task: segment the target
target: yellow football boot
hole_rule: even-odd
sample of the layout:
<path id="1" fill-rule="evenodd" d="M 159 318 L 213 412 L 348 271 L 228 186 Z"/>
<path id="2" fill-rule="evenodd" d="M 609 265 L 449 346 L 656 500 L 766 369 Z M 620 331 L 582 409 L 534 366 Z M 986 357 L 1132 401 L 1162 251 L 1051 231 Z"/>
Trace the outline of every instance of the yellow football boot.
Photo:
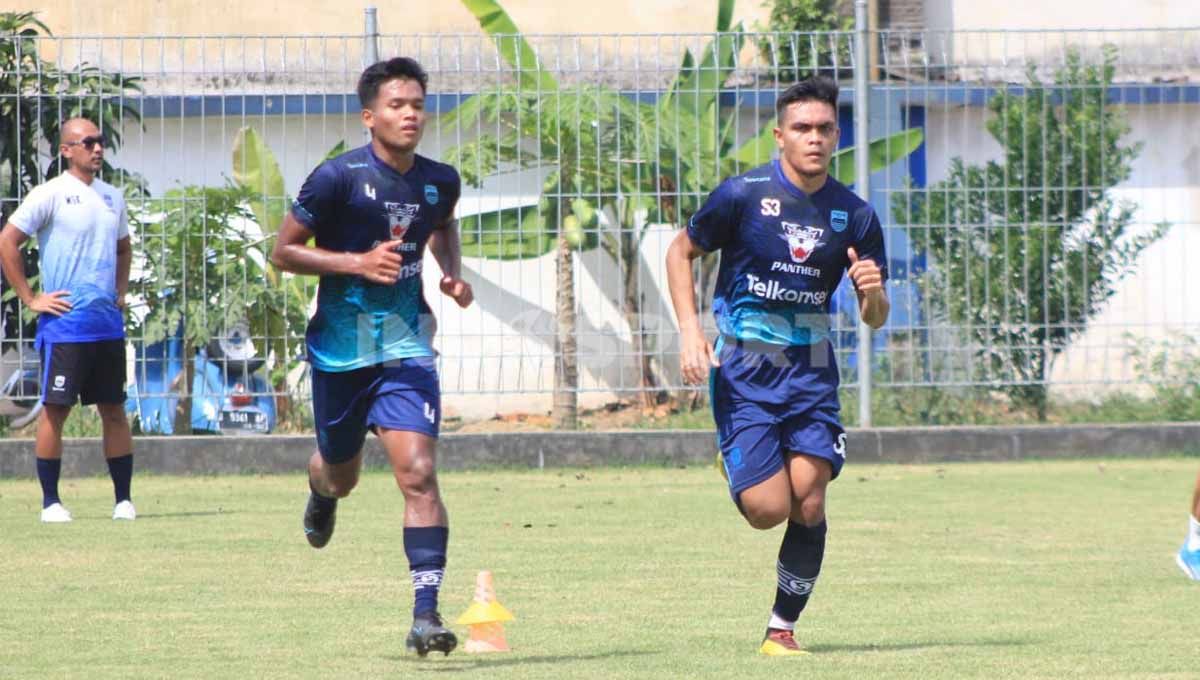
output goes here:
<path id="1" fill-rule="evenodd" d="M 809 655 L 810 653 L 799 646 L 794 637 L 793 631 L 789 630 L 769 628 L 759 650 L 760 654 L 771 656 L 796 656 Z"/>

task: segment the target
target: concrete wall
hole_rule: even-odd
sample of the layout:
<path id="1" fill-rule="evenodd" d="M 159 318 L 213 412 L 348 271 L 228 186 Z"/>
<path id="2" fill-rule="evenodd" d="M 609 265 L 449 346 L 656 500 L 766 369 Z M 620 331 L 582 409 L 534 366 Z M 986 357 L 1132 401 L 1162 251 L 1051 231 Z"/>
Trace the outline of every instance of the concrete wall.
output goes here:
<path id="1" fill-rule="evenodd" d="M 879 25 L 885 28 L 895 30 L 911 29 L 919 30 L 925 27 L 926 17 L 926 0 L 878 0 Z"/>
<path id="2" fill-rule="evenodd" d="M 1011 0 L 1003 3 L 983 2 L 976 0 L 926 0 L 928 17 L 950 18 L 952 22 L 949 26 L 929 26 L 935 28 L 961 30 L 1030 29 L 1118 29 L 1160 27 L 1192 27 L 1200 25 L 1200 4 L 1189 0 L 1138 0 L 1132 3 L 1127 0 L 1069 0 L 1048 3 L 1043 0 Z"/>
<path id="3" fill-rule="evenodd" d="M 377 5 L 381 30 L 386 33 L 477 33 L 479 28 L 472 15 L 458 2 L 388 4 L 377 2 L 330 3 L 319 0 L 264 0 L 252 3 L 223 0 L 198 3 L 187 0 L 43 0 L 35 5 L 41 17 L 57 35 L 157 36 L 162 35 L 352 35 L 362 33 L 364 7 Z M 1200 4 L 1187 0 L 1140 0 L 1133 5 L 1126 0 L 1069 0 L 1052 4 L 1039 0 L 1014 0 L 1000 4 L 974 0 L 888 0 L 889 9 L 909 26 L 922 12 L 927 28 L 942 30 L 1044 29 L 1178 27 L 1200 25 Z M 539 0 L 505 0 L 501 3 L 525 33 L 685 33 L 711 30 L 715 24 L 716 2 L 687 0 L 618 0 L 605 4 L 600 12 L 594 3 L 578 0 L 549 3 Z M 770 14 L 762 2 L 742 0 L 735 7 L 735 21 L 744 20 L 748 26 Z M 30 4 L 3 0 L 0 9 L 27 9 Z"/>
<path id="4" fill-rule="evenodd" d="M 1047 3 L 1036 0 L 1015 0 L 1003 3 L 981 2 L 977 0 L 924 0 L 925 28 L 936 30 L 1065 29 L 1120 29 L 1158 27 L 1182 28 L 1200 25 L 1200 5 L 1190 0 L 1140 0 L 1134 4 L 1121 0 L 1067 0 L 1063 2 Z"/>
<path id="5" fill-rule="evenodd" d="M 360 35 L 364 25 L 364 7 L 377 6 L 381 32 L 394 34 L 479 33 L 478 22 L 459 1 L 386 3 L 382 2 L 330 2 L 323 0 L 262 0 L 250 3 L 233 0 L 212 0 L 201 3 L 187 0 L 43 0 L 34 5 L 4 0 L 0 8 L 37 8 L 40 18 L 58 35 L 153 36 L 164 35 Z M 717 0 L 656 0 L 649 2 L 634 0 L 615 0 L 600 6 L 586 0 L 501 0 L 501 4 L 524 33 L 679 33 L 711 31 L 715 25 Z M 745 20 L 748 24 L 769 14 L 759 1 L 743 0 L 735 7 L 734 21 Z"/>
<path id="6" fill-rule="evenodd" d="M 924 12 L 925 28 L 937 31 L 953 29 L 954 24 L 953 7 L 954 3 L 953 0 L 924 0 Z"/>
<path id="7" fill-rule="evenodd" d="M 1104 426 L 885 428 L 850 430 L 846 472 L 852 476 L 856 463 L 925 463 L 1165 455 L 1181 453 L 1200 454 L 1200 422 Z M 657 465 L 712 464 L 717 454 L 713 432 L 687 430 L 572 433 L 545 432 L 445 435 L 439 440 L 438 463 L 441 470 L 504 466 L 520 468 L 652 464 Z M 315 444 L 310 436 L 270 436 L 264 437 L 148 437 L 135 439 L 136 470 L 172 474 L 300 473 Z M 97 440 L 68 440 L 64 445 L 63 474 L 70 477 L 107 473 Z M 35 475 L 32 440 L 0 440 L 0 478 L 27 478 Z M 379 467 L 387 464 L 378 439 L 370 436 L 365 449 L 365 465 Z"/>

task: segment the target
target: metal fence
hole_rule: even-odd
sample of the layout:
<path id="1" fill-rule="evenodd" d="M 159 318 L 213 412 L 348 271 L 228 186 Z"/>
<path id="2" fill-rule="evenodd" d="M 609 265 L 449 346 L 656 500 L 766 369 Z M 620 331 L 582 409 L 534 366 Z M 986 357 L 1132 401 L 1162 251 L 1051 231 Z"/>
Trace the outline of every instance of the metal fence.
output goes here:
<path id="1" fill-rule="evenodd" d="M 244 374 L 248 395 L 304 394 L 303 333 L 316 279 L 279 274 L 265 265 L 275 222 L 310 171 L 334 148 L 365 143 L 354 86 L 366 58 L 412 55 L 429 70 L 428 125 L 420 152 L 456 164 L 467 182 L 458 210 L 464 241 L 464 266 L 478 303 L 463 311 L 437 293 L 438 268 L 426 267 L 424 287 L 437 317 L 442 389 L 464 410 L 538 409 L 557 385 L 597 401 L 680 390 L 676 328 L 666 289 L 664 254 L 671 237 L 721 179 L 770 158 L 775 97 L 798 77 L 820 72 L 842 83 L 841 147 L 874 141 L 868 196 L 886 227 L 892 319 L 870 339 L 869 371 L 858 372 L 860 348 L 853 295 L 843 285 L 834 302 L 834 334 L 845 387 L 980 387 L 1007 390 L 1014 399 L 1035 399 L 1043 387 L 1094 394 L 1098 386 L 1124 387 L 1185 377 L 1152 369 L 1149 348 L 1184 353 L 1200 323 L 1189 289 L 1188 255 L 1200 234 L 1200 137 L 1200 29 L 1126 31 L 958 32 L 871 32 L 869 59 L 855 58 L 856 34 L 536 35 L 522 51 L 512 36 L 458 35 L 64 37 L 9 40 L 0 104 L 11 119 L 0 142 L 3 215 L 10 215 L 28 185 L 52 170 L 54 122 L 83 109 L 115 134 L 109 178 L 127 187 L 135 255 L 129 328 L 131 409 L 159 409 L 181 395 L 208 390 L 204 371 L 253 344 L 260 382 Z M 4 307 L 5 377 L 29 348 L 31 326 L 11 299 Z M 564 338 L 577 343 L 578 379 L 564 378 Z M 707 318 L 715 260 L 697 263 Z M 854 126 L 856 74 L 869 116 Z M 220 410 L 229 397 L 219 385 L 209 407 Z M 264 150 L 277 161 L 281 180 L 273 183 Z M 559 233 L 573 246 L 562 270 Z M 37 167 L 11 151 L 34 147 Z M 836 166 L 855 182 L 847 151 Z M 207 364 L 186 362 L 199 349 Z"/>

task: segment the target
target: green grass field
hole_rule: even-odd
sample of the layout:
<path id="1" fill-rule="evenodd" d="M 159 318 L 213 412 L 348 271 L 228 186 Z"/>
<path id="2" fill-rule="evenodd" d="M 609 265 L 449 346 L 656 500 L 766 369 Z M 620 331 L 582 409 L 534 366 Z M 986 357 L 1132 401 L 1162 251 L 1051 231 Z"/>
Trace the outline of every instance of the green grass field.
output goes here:
<path id="1" fill-rule="evenodd" d="M 337 535 L 323 552 L 309 549 L 299 527 L 306 487 L 302 476 L 191 478 L 135 477 L 136 523 L 113 523 L 108 479 L 66 480 L 62 491 L 76 522 L 45 527 L 37 521 L 40 495 L 34 480 L 0 480 L 0 678 L 366 678 L 403 677 L 552 678 L 1195 678 L 1200 676 L 1200 584 L 1186 580 L 1171 560 L 1183 536 L 1197 459 L 905 466 L 850 466 L 832 488 L 828 550 L 824 570 L 797 634 L 814 656 L 766 659 L 755 654 L 773 595 L 775 554 L 781 530 L 757 533 L 742 523 L 713 468 L 644 468 L 450 473 L 441 478 L 452 519 L 450 564 L 442 596 L 442 612 L 453 620 L 469 605 L 477 569 L 493 570 L 500 599 L 519 619 L 507 627 L 511 654 L 418 659 L 403 654 L 412 596 L 400 537 L 401 499 L 389 475 L 373 471 L 341 507 Z"/>

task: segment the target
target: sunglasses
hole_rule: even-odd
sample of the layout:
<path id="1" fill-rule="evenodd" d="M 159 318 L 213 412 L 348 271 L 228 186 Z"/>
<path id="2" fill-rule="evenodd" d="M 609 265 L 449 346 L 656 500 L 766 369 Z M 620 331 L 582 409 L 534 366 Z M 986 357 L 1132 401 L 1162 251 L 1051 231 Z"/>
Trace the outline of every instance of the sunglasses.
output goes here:
<path id="1" fill-rule="evenodd" d="M 103 135 L 98 135 L 94 136 L 89 136 L 77 141 L 65 142 L 64 145 L 69 147 L 78 145 L 82 145 L 86 150 L 91 151 L 95 148 L 96 145 L 103 147 L 107 146 L 107 141 Z"/>

